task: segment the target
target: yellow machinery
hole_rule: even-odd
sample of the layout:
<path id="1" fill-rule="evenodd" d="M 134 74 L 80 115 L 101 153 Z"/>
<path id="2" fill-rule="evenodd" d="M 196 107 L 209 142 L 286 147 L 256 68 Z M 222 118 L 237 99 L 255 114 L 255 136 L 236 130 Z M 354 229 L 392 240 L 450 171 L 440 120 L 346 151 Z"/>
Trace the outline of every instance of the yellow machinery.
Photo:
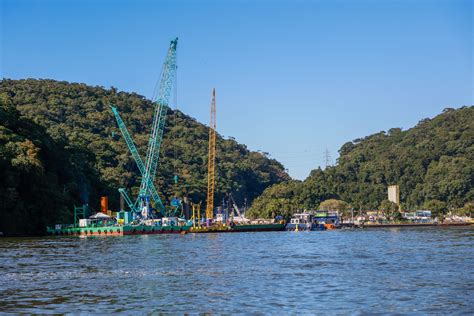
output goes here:
<path id="1" fill-rule="evenodd" d="M 213 219 L 214 200 L 215 178 L 215 168 L 216 146 L 216 109 L 215 92 L 214 88 L 212 92 L 211 109 L 210 121 L 209 130 L 209 138 L 208 161 L 208 189 L 207 196 L 206 219 Z"/>
<path id="2" fill-rule="evenodd" d="M 198 229 L 201 225 L 200 219 L 201 207 L 201 203 L 197 204 L 192 203 L 192 213 L 193 229 L 196 229 L 196 222 Z"/>

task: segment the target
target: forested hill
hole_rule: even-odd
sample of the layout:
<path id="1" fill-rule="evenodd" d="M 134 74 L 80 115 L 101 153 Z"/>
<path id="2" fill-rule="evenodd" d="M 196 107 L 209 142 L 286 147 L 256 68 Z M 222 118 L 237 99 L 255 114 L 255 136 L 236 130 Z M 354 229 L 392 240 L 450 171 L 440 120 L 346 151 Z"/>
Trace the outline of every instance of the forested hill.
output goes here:
<path id="1" fill-rule="evenodd" d="M 402 209 L 414 209 L 422 207 L 434 208 L 444 212 L 461 207 L 466 203 L 474 201 L 474 106 L 457 109 L 445 109 L 443 113 L 432 119 L 423 119 L 417 126 L 405 131 L 395 128 L 344 144 L 339 151 L 340 156 L 336 165 L 323 170 L 319 169 L 313 170 L 305 181 L 292 181 L 275 185 L 265 190 L 262 196 L 255 200 L 251 210 L 253 216 L 269 216 L 280 213 L 290 214 L 299 209 L 315 209 L 323 201 L 329 199 L 338 199 L 348 202 L 355 209 L 377 209 L 387 197 L 387 185 L 400 184 Z"/>
<path id="2" fill-rule="evenodd" d="M 72 206 L 88 202 L 92 208 L 98 209 L 100 195 L 109 195 L 110 208 L 116 210 L 119 198 L 117 188 L 122 187 L 131 188 L 136 195 L 140 179 L 139 173 L 123 139 L 108 104 L 112 103 L 116 105 L 143 157 L 144 156 L 152 119 L 153 104 L 142 96 L 132 93 L 119 92 L 115 88 L 107 89 L 80 84 L 47 80 L 14 80 L 5 79 L 0 82 L 0 231 L 10 234 L 40 233 L 46 225 L 57 221 L 72 222 Z M 188 197 L 191 201 L 204 203 L 207 189 L 207 168 L 208 128 L 182 112 L 170 110 L 168 114 L 156 185 L 167 202 L 173 195 Z M 217 170 L 216 205 L 222 200 L 223 194 L 231 192 L 240 204 L 246 197 L 249 203 L 267 187 L 273 184 L 288 180 L 289 177 L 280 163 L 257 152 L 252 152 L 232 139 L 224 139 L 218 135 L 217 144 Z M 174 184 L 173 178 L 176 173 L 179 177 L 178 185 Z"/>

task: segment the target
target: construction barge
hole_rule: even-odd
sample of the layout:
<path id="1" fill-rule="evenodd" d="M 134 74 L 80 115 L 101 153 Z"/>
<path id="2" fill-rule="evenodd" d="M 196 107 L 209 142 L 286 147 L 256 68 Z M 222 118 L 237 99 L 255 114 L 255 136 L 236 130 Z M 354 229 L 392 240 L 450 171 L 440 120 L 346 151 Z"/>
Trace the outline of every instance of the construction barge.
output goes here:
<path id="1" fill-rule="evenodd" d="M 113 236 L 136 235 L 161 234 L 174 234 L 185 233 L 189 230 L 190 226 L 164 226 L 160 227 L 156 226 L 138 225 L 125 225 L 123 226 L 102 226 L 80 227 L 62 227 L 48 228 L 46 232 L 50 235 L 59 236 Z"/>
<path id="2" fill-rule="evenodd" d="M 283 222 L 276 223 L 269 221 L 247 222 L 237 222 L 226 220 L 219 216 L 214 220 L 199 219 L 194 217 L 188 220 L 175 216 L 165 217 L 143 221 L 139 221 L 139 216 L 135 215 L 131 212 L 121 211 L 114 213 L 108 210 L 108 202 L 106 197 L 102 197 L 101 202 L 101 211 L 91 216 L 87 217 L 90 208 L 86 205 L 79 207 L 74 207 L 74 224 L 57 224 L 53 227 L 47 227 L 47 234 L 54 236 L 115 236 L 138 235 L 167 234 L 208 233 L 249 232 L 282 231 L 286 228 Z"/>
<path id="3" fill-rule="evenodd" d="M 221 225 L 215 226 L 198 226 L 186 225 L 180 226 L 176 225 L 172 226 L 160 226 L 138 225 L 129 225 L 91 226 L 81 227 L 69 226 L 63 227 L 47 228 L 48 235 L 57 236 L 115 236 L 138 235 L 167 234 L 207 233 L 259 232 L 276 231 L 285 231 L 285 225 L 280 223 L 270 223 L 268 224 L 249 224 L 226 226 Z"/>
<path id="4" fill-rule="evenodd" d="M 285 231 L 285 224 L 279 223 L 265 223 L 263 224 L 244 224 L 232 225 L 220 226 L 222 225 L 208 227 L 204 226 L 198 227 L 191 227 L 189 230 L 190 233 L 222 233 L 245 232 L 255 232 L 278 231 Z"/>
<path id="5" fill-rule="evenodd" d="M 200 205 L 193 205 L 193 215 L 185 214 L 183 205 L 177 195 L 172 199 L 170 205 L 165 206 L 155 185 L 156 172 L 158 167 L 160 150 L 162 146 L 169 101 L 177 70 L 177 62 L 176 53 L 178 38 L 171 41 L 164 61 L 158 85 L 156 101 L 153 102 L 153 117 L 148 146 L 144 157 L 140 156 L 139 152 L 115 104 L 109 104 L 112 113 L 129 151 L 135 162 L 141 178 L 138 196 L 134 199 L 129 194 L 127 188 L 118 188 L 121 200 L 119 212 L 113 212 L 108 209 L 108 197 L 101 197 L 101 211 L 89 217 L 88 205 L 74 208 L 74 223 L 66 225 L 58 224 L 52 228 L 48 227 L 46 232 L 50 235 L 61 236 L 113 236 L 155 234 L 215 233 L 228 232 L 279 231 L 284 229 L 284 224 L 271 221 L 251 222 L 241 214 L 229 192 L 229 198 L 232 202 L 239 219 L 234 220 L 234 215 L 229 216 L 221 209 L 214 213 L 214 193 L 216 177 L 215 167 L 216 151 L 216 91 L 212 89 L 211 106 L 211 118 L 209 128 L 208 179 L 206 215 L 202 222 Z M 179 177 L 175 170 L 173 180 L 176 187 L 179 183 Z M 124 202 L 129 206 L 125 212 Z"/>

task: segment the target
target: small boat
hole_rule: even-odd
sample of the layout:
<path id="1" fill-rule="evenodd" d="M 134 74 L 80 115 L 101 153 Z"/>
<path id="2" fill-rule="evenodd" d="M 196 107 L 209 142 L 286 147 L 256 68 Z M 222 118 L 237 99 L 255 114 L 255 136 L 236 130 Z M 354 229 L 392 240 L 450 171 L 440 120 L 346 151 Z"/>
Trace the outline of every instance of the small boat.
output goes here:
<path id="1" fill-rule="evenodd" d="M 341 226 L 341 222 L 339 214 L 335 211 L 323 211 L 317 210 L 314 214 L 315 219 L 318 223 L 323 225 L 328 229 L 333 229 L 340 228 Z"/>
<path id="2" fill-rule="evenodd" d="M 319 223 L 314 215 L 309 213 L 298 213 L 294 214 L 290 221 L 285 228 L 288 231 L 312 231 L 325 230 L 327 229 L 325 225 L 321 223 Z"/>

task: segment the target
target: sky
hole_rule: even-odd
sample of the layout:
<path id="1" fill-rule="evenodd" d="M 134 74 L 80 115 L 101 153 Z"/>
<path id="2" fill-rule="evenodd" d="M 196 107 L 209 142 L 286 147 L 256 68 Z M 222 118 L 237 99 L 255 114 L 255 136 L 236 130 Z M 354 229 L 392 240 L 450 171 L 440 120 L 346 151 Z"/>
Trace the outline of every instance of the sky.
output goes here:
<path id="1" fill-rule="evenodd" d="M 216 87 L 217 103 L 217 131 L 225 137 L 233 137 L 253 150 L 259 150 L 283 163 L 291 176 L 297 179 L 305 179 L 311 170 L 326 165 L 326 150 L 332 165 L 336 163 L 339 148 L 346 142 L 395 127 L 408 129 L 424 118 L 436 116 L 446 107 L 459 107 L 473 104 L 473 0 L 384 0 L 242 1 L 172 1 L 0 0 L 0 77 L 17 79 L 28 78 L 44 78 L 97 85 L 137 93 L 151 99 L 170 40 L 178 37 L 177 109 L 208 125 L 211 90 Z"/>

